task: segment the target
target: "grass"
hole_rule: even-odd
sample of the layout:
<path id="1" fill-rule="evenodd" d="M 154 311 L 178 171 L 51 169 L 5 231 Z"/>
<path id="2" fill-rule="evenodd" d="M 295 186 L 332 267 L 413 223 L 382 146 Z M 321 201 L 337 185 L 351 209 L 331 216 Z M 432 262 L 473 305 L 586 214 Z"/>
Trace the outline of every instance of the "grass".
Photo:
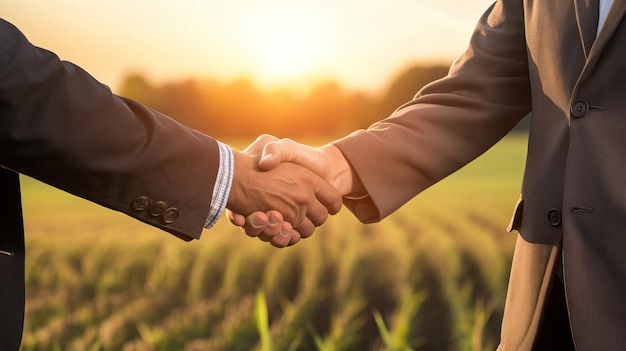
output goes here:
<path id="1" fill-rule="evenodd" d="M 28 178 L 22 177 L 27 249 L 27 304 L 23 350 L 335 350 L 490 350 L 497 344 L 507 279 L 515 235 L 504 232 L 520 188 L 525 152 L 525 138 L 509 136 L 481 158 L 425 192 L 379 224 L 362 225 L 346 210 L 333 217 L 311 237 L 291 248 L 279 250 L 243 235 L 223 219 L 199 241 L 185 243 L 156 229 L 57 190 Z"/>

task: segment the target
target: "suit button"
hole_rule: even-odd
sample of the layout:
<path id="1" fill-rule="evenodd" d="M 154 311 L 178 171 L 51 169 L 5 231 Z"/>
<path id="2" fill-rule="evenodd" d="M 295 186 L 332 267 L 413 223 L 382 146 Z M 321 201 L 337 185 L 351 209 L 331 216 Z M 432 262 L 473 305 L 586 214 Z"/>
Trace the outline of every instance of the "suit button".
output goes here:
<path id="1" fill-rule="evenodd" d="M 562 218 L 561 213 L 557 210 L 553 208 L 548 211 L 548 219 L 551 225 L 555 227 L 559 226 L 561 224 Z"/>
<path id="2" fill-rule="evenodd" d="M 174 222 L 180 217 L 180 213 L 178 209 L 176 208 L 169 208 L 163 213 L 162 217 L 163 221 L 167 224 L 170 224 Z"/>
<path id="3" fill-rule="evenodd" d="M 580 118 L 585 117 L 589 110 L 589 105 L 586 101 L 582 100 L 576 100 L 571 106 L 571 111 L 572 116 L 576 118 Z"/>
<path id="4" fill-rule="evenodd" d="M 145 210 L 150 206 L 151 202 L 150 198 L 146 196 L 138 196 L 132 203 L 132 208 L 137 211 L 141 211 Z"/>
<path id="5" fill-rule="evenodd" d="M 157 217 L 162 215 L 167 208 L 167 204 L 166 203 L 162 201 L 158 201 L 151 205 L 150 208 L 149 212 L 151 216 Z"/>

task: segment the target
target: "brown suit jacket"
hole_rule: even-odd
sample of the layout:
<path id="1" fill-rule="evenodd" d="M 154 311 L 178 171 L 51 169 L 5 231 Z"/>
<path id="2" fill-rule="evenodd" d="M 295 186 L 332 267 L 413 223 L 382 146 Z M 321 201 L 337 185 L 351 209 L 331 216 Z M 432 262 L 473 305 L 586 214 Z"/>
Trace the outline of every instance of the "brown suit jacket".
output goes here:
<path id="1" fill-rule="evenodd" d="M 520 199 L 510 227 L 520 232 L 514 257 L 502 329 L 500 350 L 529 350 L 535 338 L 543 304 L 559 251 L 562 250 L 565 287 L 573 336 L 577 349 L 617 350 L 626 349 L 626 252 L 626 92 L 626 25 L 623 21 L 626 2 L 616 0 L 598 37 L 593 41 L 596 23 L 587 20 L 586 0 L 498 0 L 480 19 L 467 50 L 453 65 L 448 76 L 425 87 L 414 98 L 386 119 L 336 142 L 360 177 L 370 197 L 359 200 L 346 200 L 346 204 L 364 222 L 376 221 L 386 216 L 423 190 L 477 157 L 500 139 L 524 116 L 532 113 L 526 167 Z"/>
<path id="2" fill-rule="evenodd" d="M 216 140 L 181 125 L 170 118 L 130 100 L 117 96 L 81 69 L 45 50 L 35 47 L 11 24 L 0 19 L 0 312 L 0 350 L 17 350 L 20 344 L 23 322 L 24 292 L 24 241 L 20 203 L 18 171 L 59 188 L 160 228 L 186 240 L 199 237 L 206 220 L 219 164 L 219 153 Z"/>

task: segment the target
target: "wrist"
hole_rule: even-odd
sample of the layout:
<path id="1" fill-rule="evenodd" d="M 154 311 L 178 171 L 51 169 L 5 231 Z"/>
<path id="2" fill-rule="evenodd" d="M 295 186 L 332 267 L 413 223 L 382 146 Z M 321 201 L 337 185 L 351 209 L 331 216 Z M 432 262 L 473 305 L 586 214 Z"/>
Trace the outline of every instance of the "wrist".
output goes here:
<path id="1" fill-rule="evenodd" d="M 366 193 L 363 185 L 355 171 L 339 148 L 334 145 L 330 144 L 320 148 L 327 154 L 329 161 L 329 181 L 338 191 L 343 196 L 363 195 Z"/>
<path id="2" fill-rule="evenodd" d="M 240 151 L 232 150 L 233 156 L 233 171 L 231 187 L 226 206 L 226 208 L 239 213 L 243 212 L 241 199 L 245 198 L 245 187 L 242 185 L 247 183 L 246 179 L 248 176 L 247 170 L 252 169 L 253 165 L 252 166 L 253 161 L 246 155 Z"/>

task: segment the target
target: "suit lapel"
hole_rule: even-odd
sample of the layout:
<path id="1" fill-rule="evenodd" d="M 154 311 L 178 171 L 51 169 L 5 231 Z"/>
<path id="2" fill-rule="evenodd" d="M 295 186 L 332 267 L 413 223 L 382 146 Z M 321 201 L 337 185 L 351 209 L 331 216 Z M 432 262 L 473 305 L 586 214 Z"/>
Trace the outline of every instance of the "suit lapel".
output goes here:
<path id="1" fill-rule="evenodd" d="M 589 60 L 597 56 L 610 39 L 624 17 L 626 13 L 626 1 L 615 0 L 608 14 L 603 26 L 598 34 L 598 36 L 593 45 L 589 54 Z M 581 1 L 583 0 L 576 0 Z"/>
<path id="2" fill-rule="evenodd" d="M 598 22 L 598 4 L 599 0 L 574 0 L 576 14 L 576 18 L 585 58 L 588 58 L 596 35 Z"/>

